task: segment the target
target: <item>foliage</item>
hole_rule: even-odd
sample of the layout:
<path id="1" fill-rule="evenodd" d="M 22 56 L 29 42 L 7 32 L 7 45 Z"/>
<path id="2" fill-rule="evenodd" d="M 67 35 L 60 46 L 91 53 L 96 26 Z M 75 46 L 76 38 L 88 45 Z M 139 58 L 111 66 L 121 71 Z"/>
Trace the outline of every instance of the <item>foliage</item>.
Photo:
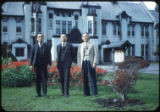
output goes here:
<path id="1" fill-rule="evenodd" d="M 56 64 L 56 62 L 52 62 L 52 65 L 48 71 L 49 79 L 49 81 L 55 83 L 59 82 L 60 78 L 60 77 Z"/>
<path id="2" fill-rule="evenodd" d="M 130 57 L 128 58 L 123 62 L 118 65 L 118 68 L 121 69 L 134 69 L 138 70 L 149 66 L 149 62 L 139 58 L 135 57 Z"/>
<path id="3" fill-rule="evenodd" d="M 153 55 L 158 56 L 160 55 L 159 52 L 159 45 L 158 45 L 155 52 L 153 52 Z"/>
<path id="4" fill-rule="evenodd" d="M 76 82 L 78 81 L 78 83 L 81 83 L 83 80 L 81 68 L 77 66 L 78 65 L 74 63 L 74 65 L 73 63 L 70 69 L 71 81 Z M 60 77 L 56 64 L 56 62 L 52 62 L 52 65 L 48 71 L 49 71 L 49 80 L 54 83 L 55 83 L 59 82 L 60 78 Z M 101 80 L 102 78 L 102 76 L 106 75 L 106 73 L 107 71 L 103 69 L 97 67 L 96 70 L 96 75 L 98 80 Z"/>
<path id="5" fill-rule="evenodd" d="M 56 65 L 58 64 L 54 61 L 53 61 L 51 66 L 48 70 L 49 83 L 50 82 L 54 84 L 59 82 L 60 80 L 60 75 Z M 71 81 L 81 83 L 83 80 L 82 75 L 81 68 L 77 66 L 78 65 L 74 63 L 74 65 L 73 63 L 70 70 L 71 80 Z M 16 69 L 18 67 L 24 66 L 25 65 L 29 67 L 28 64 L 29 66 L 29 61 L 10 61 L 8 65 L 6 64 L 2 64 L 2 71 L 6 70 L 7 69 L 13 68 Z M 100 80 L 102 79 L 102 76 L 106 75 L 106 70 L 100 69 L 101 68 L 96 68 L 97 79 Z M 29 69 L 28 69 L 29 71 L 31 70 Z"/>
<path id="6" fill-rule="evenodd" d="M 14 68 L 25 65 L 29 65 L 29 61 L 11 61 L 6 63 L 9 63 L 7 64 L 3 63 L 5 64 L 2 63 L 2 72 L 4 69 L 13 68 Z"/>
<path id="7" fill-rule="evenodd" d="M 104 80 L 103 84 L 106 85 L 110 86 L 113 90 L 115 92 L 119 95 L 120 95 L 121 98 L 123 102 L 126 102 L 127 100 L 127 95 L 130 90 L 136 83 L 137 78 L 136 71 L 124 70 L 117 70 L 111 74 L 112 79 L 110 80 Z"/>
<path id="8" fill-rule="evenodd" d="M 22 86 L 26 86 L 30 85 L 34 78 L 34 76 L 32 72 L 30 70 L 29 66 L 22 66 L 14 68 L 9 68 L 2 71 L 2 75 L 1 80 L 3 86 L 15 87 L 15 86 L 17 87 Z"/>
<path id="9" fill-rule="evenodd" d="M 102 77 L 106 75 L 107 71 L 98 67 L 96 67 L 96 72 L 97 80 L 102 80 Z"/>
<path id="10" fill-rule="evenodd" d="M 127 102 L 127 96 L 131 88 L 136 84 L 137 76 L 137 74 L 136 76 L 138 70 L 145 67 L 149 65 L 149 62 L 143 60 L 138 58 L 132 57 L 125 60 L 125 61 L 119 64 L 119 68 L 121 68 L 112 72 L 114 73 L 111 73 L 111 78 L 110 80 L 106 79 L 103 81 L 103 85 L 107 85 L 111 87 L 113 90 L 114 91 L 119 95 L 120 95 L 121 98 L 123 102 Z"/>
<path id="11" fill-rule="evenodd" d="M 8 65 L 11 60 L 12 62 L 12 59 L 10 58 L 5 58 L 1 57 L 1 61 L 3 65 L 4 64 Z"/>
<path id="12" fill-rule="evenodd" d="M 4 44 L 2 44 L 2 57 L 5 59 L 11 58 L 12 61 L 17 61 L 16 57 L 13 55 L 10 49 L 9 50 L 6 43 Z"/>

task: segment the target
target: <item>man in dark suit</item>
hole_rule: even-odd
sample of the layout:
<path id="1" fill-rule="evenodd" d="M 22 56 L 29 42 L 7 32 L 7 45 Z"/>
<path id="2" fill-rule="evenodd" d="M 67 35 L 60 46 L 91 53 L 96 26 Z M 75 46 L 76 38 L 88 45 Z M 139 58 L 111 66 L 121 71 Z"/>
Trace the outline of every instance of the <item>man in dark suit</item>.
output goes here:
<path id="1" fill-rule="evenodd" d="M 59 71 L 61 80 L 62 90 L 62 96 L 69 96 L 69 88 L 70 74 L 70 70 L 72 62 L 74 58 L 73 50 L 73 46 L 67 42 L 67 36 L 65 34 L 61 34 L 61 37 L 60 38 L 62 43 L 57 46 L 57 56 L 58 58 L 57 63 L 57 67 Z"/>
<path id="2" fill-rule="evenodd" d="M 37 96 L 35 97 L 40 97 L 41 95 L 41 83 L 42 81 L 43 95 L 44 97 L 48 98 L 47 93 L 47 68 L 49 68 L 51 64 L 51 53 L 49 48 L 47 44 L 43 43 L 43 34 L 37 34 L 37 43 L 33 46 L 31 54 L 30 63 L 30 69 L 35 71 L 36 73 L 35 83 L 36 85 L 36 90 Z"/>

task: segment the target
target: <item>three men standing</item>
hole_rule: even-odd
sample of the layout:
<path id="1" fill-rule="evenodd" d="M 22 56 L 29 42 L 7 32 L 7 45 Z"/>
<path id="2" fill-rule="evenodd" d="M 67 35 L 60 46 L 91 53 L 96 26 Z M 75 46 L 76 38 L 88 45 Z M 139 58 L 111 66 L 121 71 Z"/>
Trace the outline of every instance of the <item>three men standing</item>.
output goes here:
<path id="1" fill-rule="evenodd" d="M 97 61 L 97 51 L 95 45 L 87 41 L 89 41 L 89 35 L 86 33 L 85 32 L 82 36 L 82 40 L 85 42 L 81 43 L 81 44 L 78 49 L 77 59 L 78 65 L 82 68 L 83 84 L 84 92 L 84 96 L 90 96 L 90 90 L 88 82 L 88 72 L 89 74 L 89 75 L 91 86 L 92 91 L 93 95 L 97 96 L 98 94 L 97 89 L 96 78 L 96 74 L 95 70 Z"/>
<path id="2" fill-rule="evenodd" d="M 70 69 L 72 64 L 73 58 L 74 60 L 73 46 L 67 42 L 67 36 L 65 34 L 61 34 L 60 40 L 61 38 L 61 45 L 60 43 L 57 47 L 57 59 L 58 57 L 57 63 L 57 67 L 59 71 L 61 80 L 62 92 L 62 96 L 69 96 L 69 89 L 70 73 Z"/>
<path id="3" fill-rule="evenodd" d="M 97 89 L 96 78 L 96 74 L 95 70 L 97 61 L 97 51 L 94 44 L 88 42 L 89 38 L 89 35 L 86 33 L 82 35 L 82 40 L 85 41 L 79 45 L 77 57 L 78 64 L 82 69 L 84 96 L 89 96 L 90 94 L 90 90 L 88 82 L 88 72 L 89 74 L 90 82 L 93 95 L 97 96 L 98 94 Z M 37 96 L 35 97 L 40 97 L 41 95 L 41 82 L 42 80 L 43 96 L 48 98 L 47 93 L 47 68 L 49 68 L 51 64 L 51 52 L 48 46 L 46 46 L 48 45 L 43 43 L 43 34 L 39 34 L 38 33 L 37 38 L 38 43 L 35 44 L 32 49 L 30 63 L 30 67 L 32 71 L 34 69 L 36 73 L 36 81 L 35 79 L 36 86 L 36 90 Z M 61 38 L 61 45 L 60 43 L 57 47 L 57 67 L 59 71 L 61 80 L 62 97 L 63 96 L 69 96 L 69 90 L 70 74 L 70 70 L 72 63 L 74 59 L 74 50 L 72 45 L 67 42 L 67 37 L 65 34 L 61 34 L 60 40 Z"/>
<path id="4" fill-rule="evenodd" d="M 31 54 L 30 65 L 30 69 L 35 71 L 36 73 L 35 81 L 36 89 L 37 96 L 35 97 L 40 97 L 41 95 L 41 82 L 42 80 L 43 96 L 47 98 L 48 98 L 47 93 L 47 68 L 49 68 L 51 64 L 51 53 L 49 48 L 47 44 L 43 43 L 43 34 L 37 34 L 37 40 L 38 42 L 33 46 Z"/>

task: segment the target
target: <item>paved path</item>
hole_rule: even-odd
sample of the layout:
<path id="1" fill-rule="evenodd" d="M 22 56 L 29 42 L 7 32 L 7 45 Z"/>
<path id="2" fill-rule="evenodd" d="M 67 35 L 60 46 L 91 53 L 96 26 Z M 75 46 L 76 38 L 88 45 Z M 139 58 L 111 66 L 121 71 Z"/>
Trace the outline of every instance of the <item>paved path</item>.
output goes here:
<path id="1" fill-rule="evenodd" d="M 143 73 L 154 74 L 159 75 L 159 64 L 150 64 L 149 67 L 143 68 L 145 69 L 141 69 L 137 72 Z M 111 63 L 111 65 L 99 65 L 97 66 L 104 69 L 108 71 L 106 72 L 113 72 L 114 69 L 119 69 L 118 68 L 118 66 L 115 66 L 115 68 L 114 67 Z"/>

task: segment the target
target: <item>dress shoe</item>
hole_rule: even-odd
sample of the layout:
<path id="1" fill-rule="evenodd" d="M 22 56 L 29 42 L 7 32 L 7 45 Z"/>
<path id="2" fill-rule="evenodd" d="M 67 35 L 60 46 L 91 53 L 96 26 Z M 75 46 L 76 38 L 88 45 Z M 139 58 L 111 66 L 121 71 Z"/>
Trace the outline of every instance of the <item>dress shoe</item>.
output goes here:
<path id="1" fill-rule="evenodd" d="M 43 95 L 43 97 L 48 98 L 50 96 L 47 95 Z"/>
<path id="2" fill-rule="evenodd" d="M 84 96 L 90 96 L 90 94 L 88 95 L 85 94 Z"/>
<path id="3" fill-rule="evenodd" d="M 64 95 L 65 97 L 69 97 L 71 95 L 66 94 L 68 95 Z"/>
<path id="4" fill-rule="evenodd" d="M 41 95 L 37 95 L 34 97 L 41 97 Z"/>

